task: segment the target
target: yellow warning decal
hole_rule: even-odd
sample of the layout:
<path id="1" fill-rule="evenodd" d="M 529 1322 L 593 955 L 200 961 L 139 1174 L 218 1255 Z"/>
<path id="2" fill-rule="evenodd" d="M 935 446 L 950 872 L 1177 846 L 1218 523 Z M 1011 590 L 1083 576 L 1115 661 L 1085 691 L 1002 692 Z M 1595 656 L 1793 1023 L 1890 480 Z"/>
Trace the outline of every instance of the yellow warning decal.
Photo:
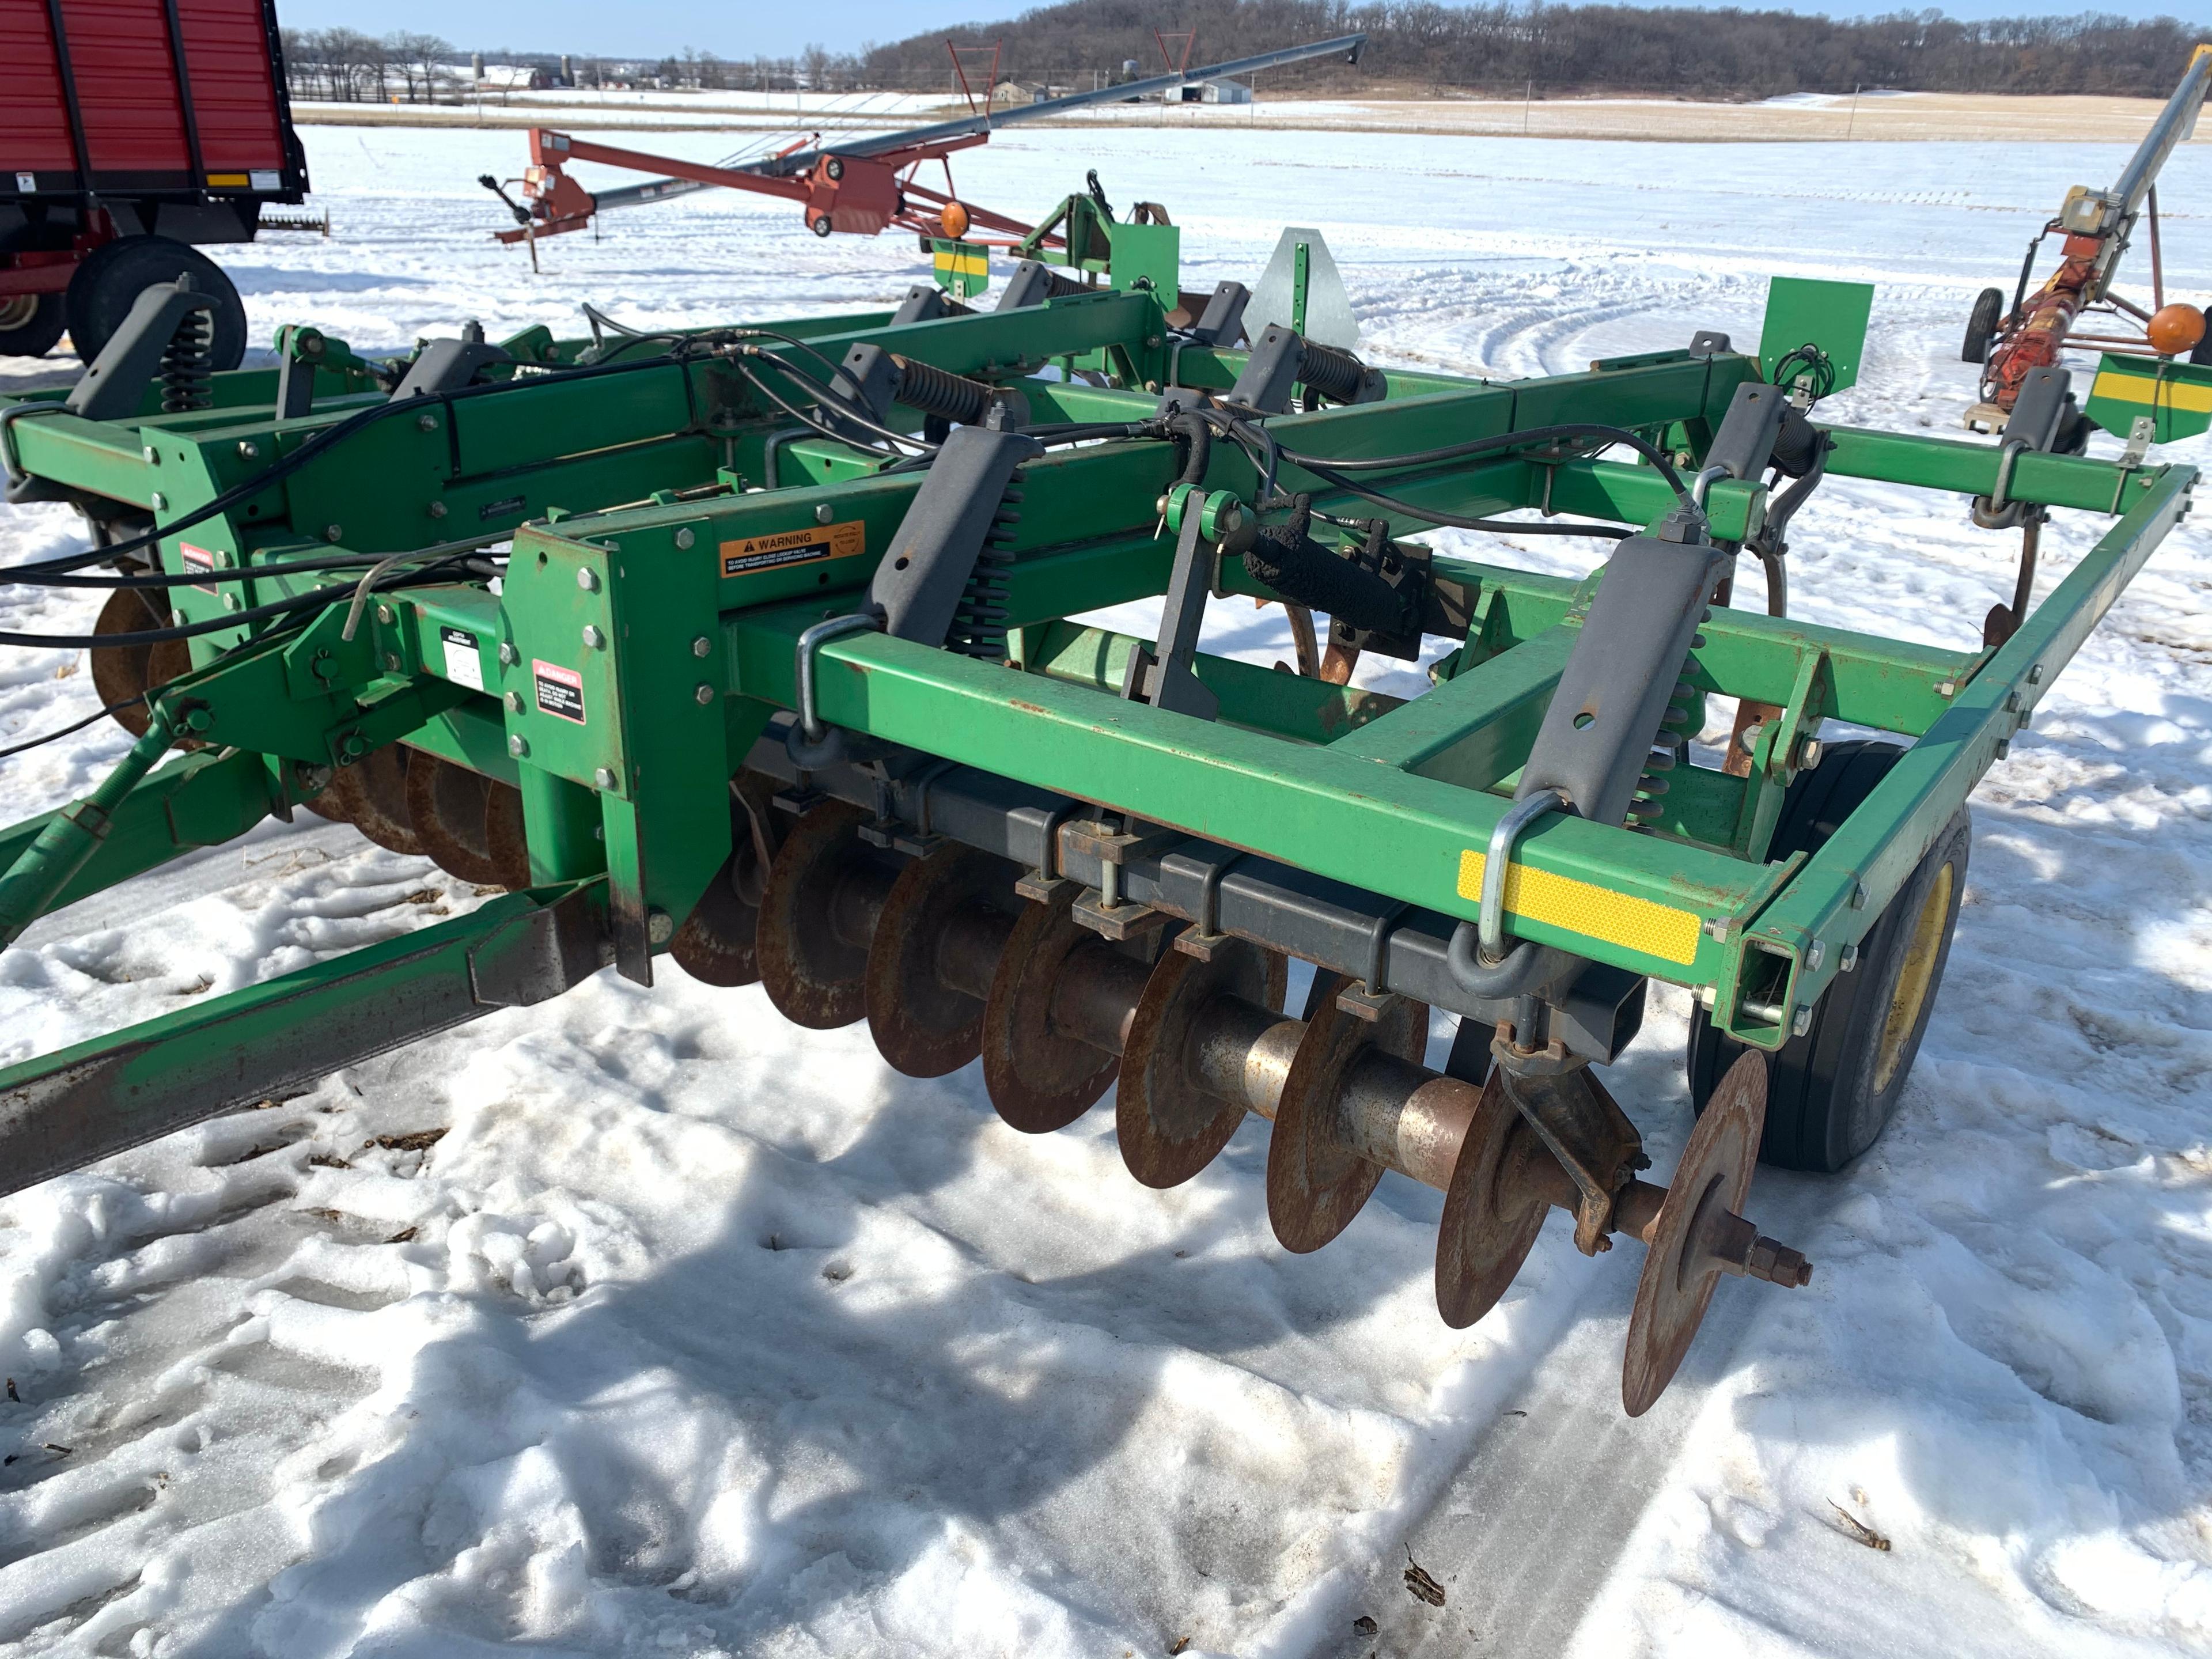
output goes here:
<path id="1" fill-rule="evenodd" d="M 2157 405 L 2184 412 L 2200 413 L 2212 411 L 2212 385 L 2203 385 L 2106 369 L 2096 374 L 2092 388 L 2091 396 L 2134 404 Z"/>
<path id="2" fill-rule="evenodd" d="M 1696 914 L 1583 881 L 1514 863 L 1509 867 L 1504 902 L 1510 915 L 1597 939 L 1665 961 L 1687 965 L 1695 959 L 1702 922 Z M 1486 855 L 1469 848 L 1462 854 L 1457 884 L 1460 897 L 1479 904 Z"/>
<path id="3" fill-rule="evenodd" d="M 722 575 L 728 578 L 811 562 L 856 556 L 866 552 L 866 526 L 864 521 L 850 520 L 720 543 Z"/>

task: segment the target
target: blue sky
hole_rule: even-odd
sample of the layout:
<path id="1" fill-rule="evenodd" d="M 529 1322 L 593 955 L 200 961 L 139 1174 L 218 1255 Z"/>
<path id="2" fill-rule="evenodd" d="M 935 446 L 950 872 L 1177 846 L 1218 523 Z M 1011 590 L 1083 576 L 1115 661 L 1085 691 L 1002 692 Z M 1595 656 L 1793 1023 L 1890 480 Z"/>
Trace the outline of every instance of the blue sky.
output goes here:
<path id="1" fill-rule="evenodd" d="M 671 0 L 629 8 L 610 7 L 601 0 L 278 0 L 281 20 L 291 27 L 346 26 L 377 33 L 402 29 L 435 33 L 465 50 L 501 47 L 608 53 L 672 53 L 690 46 L 728 58 L 793 55 L 814 40 L 837 51 L 969 21 L 1014 16 L 1038 0 L 957 0 L 951 5 L 916 3 L 915 0 L 815 0 L 809 4 L 727 3 L 727 0 Z M 1942 9 L 1956 17 L 2069 13 L 2081 8 L 2080 0 L 1958 0 Z M 2203 0 L 2095 0 L 2094 10 L 2139 18 L 2185 14 Z M 1834 3 L 1780 8 L 1839 16 L 1879 15 L 1900 9 L 1905 0 L 1834 0 Z"/>

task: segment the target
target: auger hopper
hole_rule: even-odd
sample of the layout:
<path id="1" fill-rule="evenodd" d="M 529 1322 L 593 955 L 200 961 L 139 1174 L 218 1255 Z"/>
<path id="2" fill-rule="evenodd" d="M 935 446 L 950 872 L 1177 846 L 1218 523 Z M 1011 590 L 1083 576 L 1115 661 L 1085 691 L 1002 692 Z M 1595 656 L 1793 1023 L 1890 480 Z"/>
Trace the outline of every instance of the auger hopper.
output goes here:
<path id="1" fill-rule="evenodd" d="M 1837 1170 L 1869 1146 L 1898 1103 L 1936 995 L 1965 882 L 1967 796 L 2189 501 L 2191 468 L 1833 425 L 1817 405 L 1855 378 L 1871 296 L 1856 285 L 1777 281 L 1756 350 L 1717 335 L 1559 377 L 1498 382 L 1378 368 L 1304 331 L 1320 248 L 1295 234 L 1291 317 L 1264 319 L 1227 283 L 1190 323 L 1158 238 L 1079 292 L 1021 270 L 988 313 L 919 289 L 898 312 L 573 341 L 445 339 L 381 366 L 308 329 L 286 332 L 283 369 L 195 378 L 163 368 L 195 313 L 190 292 L 157 289 L 77 390 L 15 401 L 2 424 L 15 497 L 76 501 L 103 530 L 93 553 L 9 571 L 10 579 L 108 587 L 113 624 L 86 640 L 143 737 L 88 799 L 0 834 L 0 939 L 60 904 L 305 805 L 501 891 L 464 915 L 0 1073 L 0 1182 L 15 1188 L 499 1008 L 545 1001 L 605 969 L 649 986 L 667 957 L 711 985 L 759 983 L 784 1018 L 821 1030 L 865 1021 L 890 1066 L 924 1078 L 975 1064 L 1007 1124 L 1048 1134 L 1109 1097 L 1129 1173 L 1153 1188 L 1196 1179 L 1252 1115 L 1269 1121 L 1266 1209 L 1285 1249 L 1358 1249 L 1358 1212 L 1389 1170 L 1445 1194 L 1434 1273 L 1440 1316 L 1464 1327 L 1498 1302 L 1556 1208 L 1586 1255 L 1642 1245 L 1622 1399 L 1641 1413 L 1672 1378 L 1721 1277 L 1803 1285 L 1812 1268 L 1750 1219 L 1754 1162 Z M 1779 613 L 1792 517 L 1826 477 L 1847 476 L 2111 522 L 2094 550 L 1999 643 L 1958 652 L 1806 624 L 1729 605 L 1738 559 L 1760 557 Z M 1663 1186 L 1601 1077 L 1638 1037 L 1651 980 L 1696 995 L 1686 1062 L 1698 1124 Z M 1437 527 L 1604 538 L 1611 556 L 1581 582 L 1440 552 L 1408 538 Z M 1268 670 L 1200 649 L 1209 604 L 1283 604 L 1302 659 Z M 1404 702 L 1347 683 L 1362 653 L 1430 663 L 1430 690 Z M 1146 597 L 1162 601 L 1158 632 L 1135 639 L 1073 619 Z M 1448 1065 L 1424 1065 L 1431 1009 L 1459 1017 Z M 1285 1006 L 1291 958 L 1313 964 L 1311 994 Z M 1904 739 L 1828 741 L 1830 720 Z"/>

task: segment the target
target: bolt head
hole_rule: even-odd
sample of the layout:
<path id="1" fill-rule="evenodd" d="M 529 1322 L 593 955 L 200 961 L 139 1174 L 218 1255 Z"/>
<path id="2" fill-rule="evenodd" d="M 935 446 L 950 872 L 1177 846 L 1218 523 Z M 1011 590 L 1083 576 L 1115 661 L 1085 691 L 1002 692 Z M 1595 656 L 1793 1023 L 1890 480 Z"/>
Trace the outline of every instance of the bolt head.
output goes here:
<path id="1" fill-rule="evenodd" d="M 593 775 L 595 786 L 602 791 L 613 791 L 617 787 L 618 780 L 611 769 L 604 766 L 595 769 Z"/>
<path id="2" fill-rule="evenodd" d="M 678 529 L 673 538 L 675 546 L 679 550 L 688 550 L 694 546 L 696 542 L 696 534 L 689 526 Z"/>
<path id="3" fill-rule="evenodd" d="M 258 443 L 251 440 L 240 440 L 237 445 L 237 453 L 240 459 L 250 460 L 258 459 L 260 452 Z"/>
<path id="4" fill-rule="evenodd" d="M 697 659 L 704 659 L 709 655 L 712 648 L 711 642 L 708 636 L 701 635 L 695 638 L 691 647 L 692 654 Z"/>
<path id="5" fill-rule="evenodd" d="M 228 611 L 235 611 L 240 608 L 241 601 L 239 595 L 234 591 L 227 591 L 223 595 L 223 606 Z"/>
<path id="6" fill-rule="evenodd" d="M 395 622 L 395 612 L 391 605 L 380 603 L 376 608 L 375 616 L 378 622 L 382 624 L 390 625 Z"/>
<path id="7" fill-rule="evenodd" d="M 577 574 L 577 584 L 581 590 L 587 592 L 596 592 L 599 586 L 599 580 L 597 572 L 588 567 L 579 568 Z"/>
<path id="8" fill-rule="evenodd" d="M 398 653 L 387 652 L 383 658 L 384 665 L 387 672 L 396 673 L 400 672 L 402 665 L 401 659 Z"/>
<path id="9" fill-rule="evenodd" d="M 441 501 L 434 501 L 428 504 L 427 513 L 428 516 L 434 520 L 441 520 L 447 516 L 448 509 L 447 504 Z"/>
<path id="10" fill-rule="evenodd" d="M 1805 965 L 1808 970 L 1818 970 L 1825 958 L 1825 946 L 1822 941 L 1816 939 L 1808 944 L 1804 957 Z"/>
<path id="11" fill-rule="evenodd" d="M 520 733 L 510 734 L 507 739 L 507 750 L 511 757 L 521 759 L 529 754 L 529 745 L 526 738 Z"/>
<path id="12" fill-rule="evenodd" d="M 2027 676 L 2027 684 L 2037 684 L 2040 683 L 2043 674 L 2043 667 L 2041 664 L 2031 665 Z"/>
<path id="13" fill-rule="evenodd" d="M 511 713 L 520 714 L 525 712 L 525 702 L 522 694 L 518 690 L 509 690 L 504 696 L 505 705 Z"/>
<path id="14" fill-rule="evenodd" d="M 497 649 L 497 659 L 500 664 L 506 666 L 514 666 L 520 660 L 518 649 L 510 642 L 501 641 Z"/>
<path id="15" fill-rule="evenodd" d="M 160 465 L 160 457 L 158 452 L 153 446 L 149 445 L 142 447 L 142 459 L 144 463 L 149 465 Z"/>
<path id="16" fill-rule="evenodd" d="M 605 635 L 595 624 L 586 624 L 581 631 L 582 641 L 586 648 L 598 649 L 605 644 Z"/>
<path id="17" fill-rule="evenodd" d="M 1809 1006 L 1798 1009 L 1792 1021 L 1790 1029 L 1793 1037 L 1802 1038 L 1808 1034 L 1812 1023 L 1813 1013 Z"/>
<path id="18" fill-rule="evenodd" d="M 325 532 L 325 540 L 332 544 L 338 544 L 343 538 L 343 530 L 341 526 L 334 523 L 326 526 Z"/>
<path id="19" fill-rule="evenodd" d="M 826 502 L 817 505 L 814 513 L 817 523 L 826 525 L 831 523 L 834 518 L 834 507 L 830 504 Z"/>
<path id="20" fill-rule="evenodd" d="M 714 700 L 714 692 L 713 687 L 707 684 L 702 683 L 695 689 L 695 701 L 702 706 L 710 705 Z"/>
<path id="21" fill-rule="evenodd" d="M 1825 751 L 1822 741 L 1817 738 L 1806 740 L 1800 748 L 1801 766 L 1802 769 L 1812 769 L 1818 767 Z"/>
<path id="22" fill-rule="evenodd" d="M 648 938 L 651 943 L 657 945 L 665 945 L 673 939 L 677 925 L 669 912 L 657 907 L 648 908 L 647 922 Z"/>
<path id="23" fill-rule="evenodd" d="M 1856 943 L 1848 943 L 1844 946 L 1839 957 L 1839 967 L 1842 972 L 1849 973 L 1856 969 L 1859 957 L 1859 945 Z"/>

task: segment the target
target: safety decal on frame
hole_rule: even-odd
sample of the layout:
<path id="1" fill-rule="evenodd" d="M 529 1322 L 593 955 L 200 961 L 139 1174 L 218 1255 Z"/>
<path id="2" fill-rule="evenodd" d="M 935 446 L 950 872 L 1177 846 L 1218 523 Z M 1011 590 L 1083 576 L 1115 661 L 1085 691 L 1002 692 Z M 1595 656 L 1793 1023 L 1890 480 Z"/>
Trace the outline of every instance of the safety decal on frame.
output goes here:
<path id="1" fill-rule="evenodd" d="M 582 678 L 579 671 L 534 659 L 532 664 L 537 707 L 539 711 L 580 725 L 586 724 L 586 708 Z"/>
<path id="2" fill-rule="evenodd" d="M 852 520 L 720 543 L 722 575 L 732 577 L 809 562 L 857 556 L 866 551 L 866 526 L 864 521 Z"/>

